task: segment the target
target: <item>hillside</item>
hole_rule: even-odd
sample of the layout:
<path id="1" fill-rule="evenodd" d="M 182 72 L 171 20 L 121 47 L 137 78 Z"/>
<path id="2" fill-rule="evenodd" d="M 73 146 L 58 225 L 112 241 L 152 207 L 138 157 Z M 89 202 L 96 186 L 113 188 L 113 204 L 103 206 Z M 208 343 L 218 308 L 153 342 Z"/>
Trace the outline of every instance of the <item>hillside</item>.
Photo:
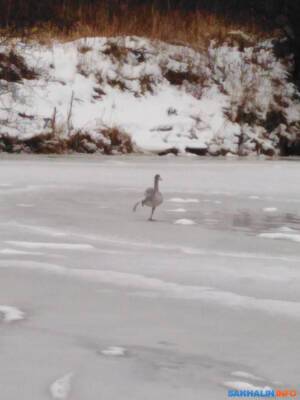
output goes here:
<path id="1" fill-rule="evenodd" d="M 213 40 L 207 50 L 190 48 L 182 44 L 171 44 L 133 36 L 109 38 L 104 37 L 83 39 L 65 43 L 59 42 L 44 45 L 18 40 L 3 42 L 0 48 L 0 147 L 1 151 L 49 153 L 79 152 L 112 154 L 133 152 L 166 154 L 170 152 L 176 154 L 194 153 L 200 155 L 249 155 L 264 154 L 268 156 L 294 154 L 299 150 L 300 126 L 300 95 L 289 77 L 294 61 L 290 58 L 277 58 L 273 47 L 279 44 L 274 40 L 255 41 L 241 32 L 232 32 L 222 44 Z"/>

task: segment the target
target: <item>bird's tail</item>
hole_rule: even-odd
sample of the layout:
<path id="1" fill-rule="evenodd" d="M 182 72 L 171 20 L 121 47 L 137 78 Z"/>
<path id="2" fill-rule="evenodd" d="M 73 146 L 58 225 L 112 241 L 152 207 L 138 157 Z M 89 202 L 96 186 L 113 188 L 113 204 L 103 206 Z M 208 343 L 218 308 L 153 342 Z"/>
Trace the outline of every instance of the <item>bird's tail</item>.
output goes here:
<path id="1" fill-rule="evenodd" d="M 133 208 L 133 212 L 136 212 L 137 208 L 139 205 L 140 204 L 142 203 L 140 201 L 136 203 Z"/>

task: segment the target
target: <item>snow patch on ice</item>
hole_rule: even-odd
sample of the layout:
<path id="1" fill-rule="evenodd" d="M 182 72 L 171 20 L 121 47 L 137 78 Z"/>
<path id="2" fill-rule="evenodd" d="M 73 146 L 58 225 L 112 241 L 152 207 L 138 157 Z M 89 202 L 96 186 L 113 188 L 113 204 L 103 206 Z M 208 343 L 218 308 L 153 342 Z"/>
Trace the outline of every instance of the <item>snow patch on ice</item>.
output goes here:
<path id="1" fill-rule="evenodd" d="M 277 211 L 278 209 L 275 207 L 267 207 L 263 208 L 264 213 L 265 212 L 272 213 Z"/>
<path id="2" fill-rule="evenodd" d="M 298 231 L 292 228 L 285 226 L 281 227 L 279 229 L 280 232 L 287 233 L 293 233 L 297 234 L 298 232 Z"/>
<path id="3" fill-rule="evenodd" d="M 73 377 L 73 373 L 68 373 L 51 384 L 50 388 L 50 392 L 53 399 L 62 400 L 64 400 L 68 398 L 71 390 L 71 382 Z"/>
<path id="4" fill-rule="evenodd" d="M 171 202 L 182 203 L 199 203 L 199 200 L 194 198 L 186 198 L 188 199 L 180 198 L 170 198 L 172 199 L 167 200 Z"/>
<path id="5" fill-rule="evenodd" d="M 273 389 L 267 386 L 263 387 L 259 387 L 254 385 L 247 382 L 241 381 L 227 381 L 223 383 L 224 385 L 225 386 L 232 389 L 240 390 L 244 390 L 263 391 L 271 390 Z"/>
<path id="6" fill-rule="evenodd" d="M 195 221 L 188 219 L 179 219 L 175 221 L 174 224 L 181 225 L 195 225 L 196 223 Z"/>
<path id="7" fill-rule="evenodd" d="M 202 256 L 207 255 L 207 251 L 203 249 L 191 248 L 187 247 L 183 247 L 179 250 L 184 254 L 199 256 Z"/>
<path id="8" fill-rule="evenodd" d="M 178 208 L 176 209 L 171 209 L 167 210 L 168 212 L 181 213 L 186 213 L 187 211 L 186 209 L 182 208 Z"/>
<path id="9" fill-rule="evenodd" d="M 259 237 L 267 239 L 284 240 L 300 243 L 300 234 L 293 234 L 277 232 L 278 233 L 262 233 L 258 235 Z"/>
<path id="10" fill-rule="evenodd" d="M 102 350 L 101 349 L 101 354 L 105 355 L 106 356 L 111 356 L 120 357 L 126 355 L 127 350 L 125 348 L 117 346 L 111 346 L 106 349 Z"/>
<path id="11" fill-rule="evenodd" d="M 2 305 L 0 305 L 0 314 L 3 314 L 3 318 L 4 322 L 8 322 L 8 323 L 16 321 L 23 320 L 25 316 L 24 312 L 17 308 L 12 306 Z"/>
<path id="12" fill-rule="evenodd" d="M 11 227 L 13 227 L 22 231 L 26 230 L 29 231 L 35 232 L 40 234 L 47 235 L 55 237 L 61 237 L 66 236 L 68 235 L 64 232 L 48 227 L 42 226 L 38 226 L 20 223 L 16 221 L 10 221 L 6 223 L 5 224 Z"/>
<path id="13" fill-rule="evenodd" d="M 0 250 L 0 254 L 7 255 L 41 255 L 44 253 L 39 252 L 35 252 L 25 251 L 13 249 L 7 248 L 5 248 Z"/>
<path id="14" fill-rule="evenodd" d="M 250 373 L 242 371 L 235 371 L 231 373 L 231 375 L 236 377 L 241 378 L 249 379 L 258 381 L 262 381 L 265 380 L 260 377 L 254 375 Z"/>
<path id="15" fill-rule="evenodd" d="M 92 250 L 95 248 L 91 245 L 89 244 L 61 243 L 41 242 L 37 242 L 15 241 L 6 241 L 7 244 L 19 247 L 32 249 L 39 248 L 63 250 Z"/>

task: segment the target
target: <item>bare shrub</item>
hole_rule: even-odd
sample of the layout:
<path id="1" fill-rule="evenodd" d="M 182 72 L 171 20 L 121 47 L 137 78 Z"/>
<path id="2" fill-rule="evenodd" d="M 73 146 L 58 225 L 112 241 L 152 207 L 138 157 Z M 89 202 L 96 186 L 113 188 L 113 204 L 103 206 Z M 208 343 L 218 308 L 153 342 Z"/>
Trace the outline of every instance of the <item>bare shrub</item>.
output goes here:
<path id="1" fill-rule="evenodd" d="M 189 70 L 185 71 L 176 71 L 168 69 L 165 73 L 164 76 L 170 83 L 170 84 L 178 86 L 182 85 L 185 81 L 189 83 L 198 83 L 199 79 L 199 76 Z"/>
<path id="2" fill-rule="evenodd" d="M 22 141 L 21 144 L 25 144 L 29 148 L 32 153 L 43 154 L 62 154 L 66 152 L 66 145 L 65 141 L 60 139 L 61 138 L 56 137 L 52 134 L 42 134 L 38 135 L 26 140 Z"/>
<path id="3" fill-rule="evenodd" d="M 124 154 L 133 152 L 133 145 L 130 136 L 116 127 L 110 127 L 112 128 L 107 128 L 101 131 L 105 138 L 109 139 L 109 144 L 105 144 L 104 146 L 104 150 L 105 154 L 109 154 L 120 153 Z"/>
<path id="4" fill-rule="evenodd" d="M 119 78 L 115 78 L 117 79 L 108 79 L 107 82 L 110 86 L 114 88 L 118 88 L 119 90 L 124 91 L 127 89 L 126 83 L 121 79 Z"/>
<path id="5" fill-rule="evenodd" d="M 118 44 L 119 43 L 110 42 L 106 48 L 107 49 L 103 50 L 103 54 L 112 57 L 116 60 L 120 62 L 125 60 L 128 54 L 128 52 L 129 50 L 125 47 Z"/>
<path id="6" fill-rule="evenodd" d="M 94 101 L 95 100 L 99 100 L 103 98 L 102 97 L 106 94 L 102 89 L 101 87 L 94 87 L 93 89 L 95 93 L 93 96 Z"/>
<path id="7" fill-rule="evenodd" d="M 85 63 L 81 61 L 79 61 L 76 67 L 78 73 L 87 78 L 89 75 L 87 71 Z"/>
<path id="8" fill-rule="evenodd" d="M 18 82 L 24 79 L 32 80 L 37 78 L 38 76 L 37 72 L 27 66 L 23 57 L 19 55 L 12 49 L 7 53 L 0 53 L 0 79 L 6 80 L 8 82 Z"/>
<path id="9" fill-rule="evenodd" d="M 67 141 L 67 145 L 69 150 L 73 152 L 84 153 L 95 153 L 95 152 L 103 150 L 103 143 L 101 140 L 97 140 L 93 139 L 91 135 L 87 133 L 82 131 L 79 131 L 74 134 L 70 135 Z"/>
<path id="10" fill-rule="evenodd" d="M 143 95 L 147 93 L 153 93 L 153 77 L 152 79 L 151 75 L 144 75 L 139 79 L 140 83 L 141 93 Z"/>
<path id="11" fill-rule="evenodd" d="M 55 137 L 51 134 L 40 134 L 28 139 L 22 139 L 14 137 L 7 135 L 0 135 L 0 148 L 4 151 L 10 153 L 14 153 L 27 152 L 41 154 L 63 154 L 66 150 L 66 145 L 65 141 Z"/>

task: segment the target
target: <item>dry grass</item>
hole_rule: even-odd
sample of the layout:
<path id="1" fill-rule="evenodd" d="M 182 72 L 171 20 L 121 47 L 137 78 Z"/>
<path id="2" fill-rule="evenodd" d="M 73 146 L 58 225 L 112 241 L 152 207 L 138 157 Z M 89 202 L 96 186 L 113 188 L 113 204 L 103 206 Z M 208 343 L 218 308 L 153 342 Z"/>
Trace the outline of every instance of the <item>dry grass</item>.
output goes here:
<path id="1" fill-rule="evenodd" d="M 58 22 L 42 24 L 15 33 L 16 36 L 22 34 L 24 38 L 35 39 L 46 44 L 50 42 L 54 39 L 58 39 L 62 41 L 69 41 L 84 37 L 89 37 L 102 36 L 111 37 L 125 35 L 131 35 L 144 36 L 153 39 L 157 39 L 176 44 L 188 43 L 197 47 L 205 47 L 210 40 L 214 39 L 218 41 L 223 41 L 230 31 L 242 31 L 256 38 L 269 36 L 270 34 L 262 25 L 255 22 L 244 22 L 239 24 L 211 13 L 199 12 L 188 13 L 178 10 L 170 11 L 167 13 L 162 13 L 148 6 L 131 9 L 126 9 L 121 13 L 112 17 L 110 16 L 107 8 L 103 6 L 81 8 L 64 17 L 62 16 Z M 89 50 L 83 48 L 83 52 Z M 108 51 L 112 51 L 115 49 L 110 49 Z"/>
<path id="2" fill-rule="evenodd" d="M 74 132 L 66 138 L 58 133 L 60 132 L 42 133 L 29 139 L 22 139 L 17 137 L 13 137 L 5 134 L 0 134 L 0 152 L 17 153 L 55 154 L 80 153 L 86 153 L 90 154 L 94 153 L 98 153 L 110 155 L 119 154 L 127 154 L 133 152 L 133 145 L 130 136 L 116 127 L 107 128 L 101 130 L 99 137 L 94 137 L 87 132 L 81 131 Z"/>

